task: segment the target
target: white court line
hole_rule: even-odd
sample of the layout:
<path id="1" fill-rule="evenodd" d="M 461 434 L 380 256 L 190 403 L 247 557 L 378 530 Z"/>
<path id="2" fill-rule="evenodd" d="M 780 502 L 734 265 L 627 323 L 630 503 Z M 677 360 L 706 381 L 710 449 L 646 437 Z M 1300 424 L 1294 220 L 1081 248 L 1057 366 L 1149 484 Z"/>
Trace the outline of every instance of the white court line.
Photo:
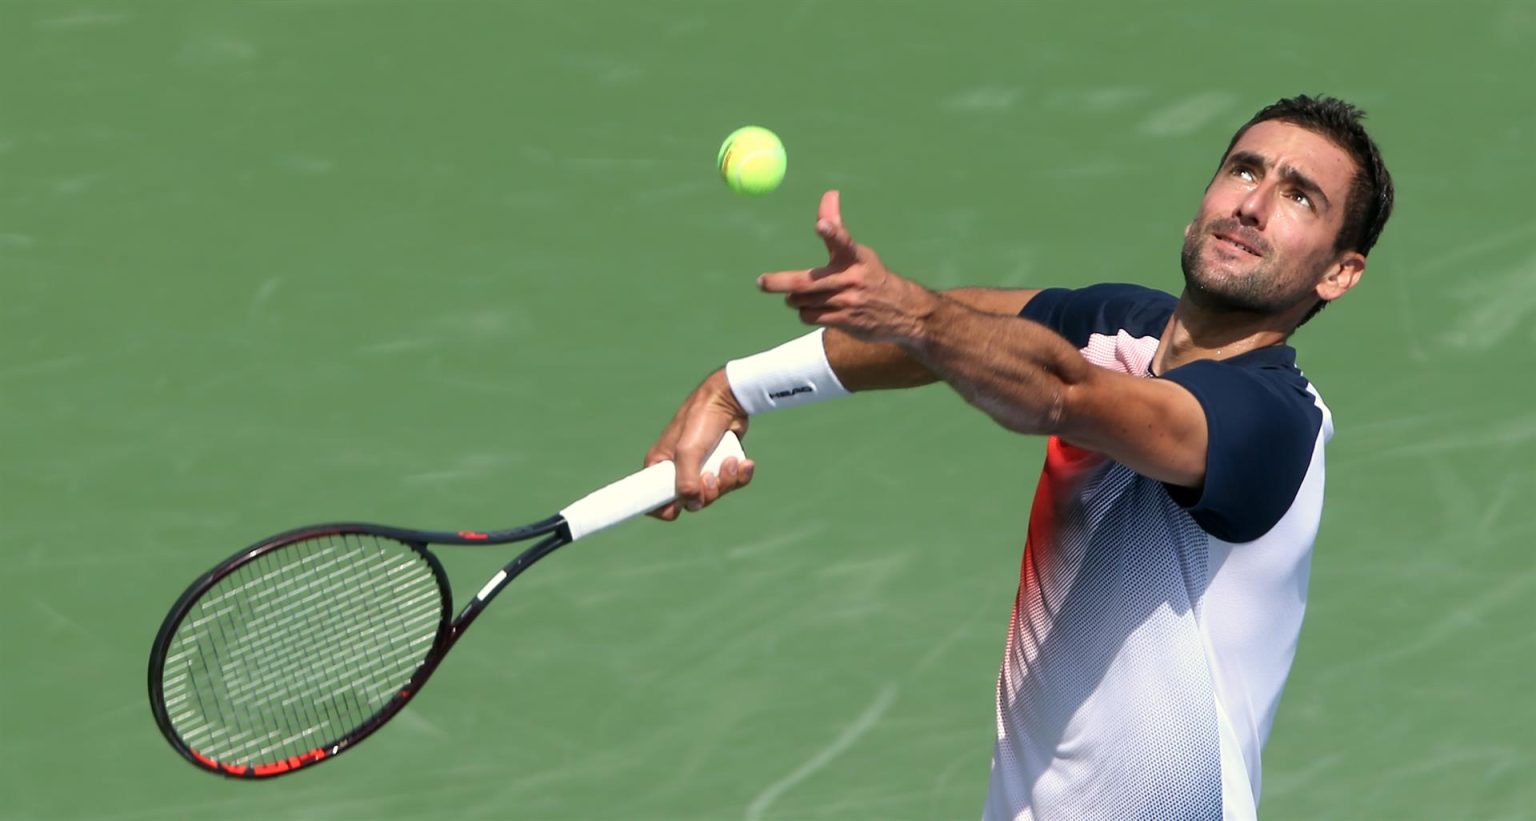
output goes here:
<path id="1" fill-rule="evenodd" d="M 749 821 L 757 821 L 762 818 L 770 806 L 783 794 L 825 766 L 850 747 L 875 726 L 896 700 L 898 689 L 895 685 L 888 685 L 879 691 L 875 699 L 863 713 L 828 746 L 817 753 L 786 777 L 768 787 L 750 805 L 744 817 Z"/>

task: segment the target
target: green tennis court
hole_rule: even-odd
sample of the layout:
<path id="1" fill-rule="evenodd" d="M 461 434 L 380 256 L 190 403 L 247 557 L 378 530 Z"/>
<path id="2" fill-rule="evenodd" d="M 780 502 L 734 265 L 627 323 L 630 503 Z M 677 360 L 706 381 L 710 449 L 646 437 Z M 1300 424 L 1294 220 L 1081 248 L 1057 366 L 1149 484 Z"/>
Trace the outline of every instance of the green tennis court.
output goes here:
<path id="1" fill-rule="evenodd" d="M 685 392 L 715 366 L 802 332 L 791 313 L 752 286 L 759 272 L 817 265 L 816 197 L 837 186 L 850 228 L 896 269 L 928 285 L 1080 285 L 1112 279 L 1177 289 L 1179 238 L 1232 130 L 1263 104 L 1300 91 L 1339 94 L 1364 106 L 1398 184 L 1398 208 L 1359 290 L 1300 331 L 1295 344 L 1338 421 L 1303 642 L 1265 758 L 1262 818 L 1534 819 L 1536 541 L 1536 331 L 1534 6 L 1524 0 L 1287 3 L 817 2 L 382 0 L 3 0 L 0 4 L 0 650 L 0 819 L 813 819 L 953 819 L 980 815 L 993 735 L 993 692 L 1042 443 L 1003 432 L 944 388 L 854 399 L 756 420 L 746 446 L 760 466 L 752 489 L 681 523 L 635 522 L 567 549 L 508 588 L 402 718 L 353 753 L 291 779 L 245 784 L 207 777 L 180 761 L 156 731 L 145 699 L 145 659 L 160 618 L 187 583 L 217 559 L 269 533 L 313 521 L 357 519 L 429 528 L 500 527 L 539 517 L 635 467 Z M 731 195 L 713 169 L 720 139 L 749 122 L 774 128 L 789 147 L 787 183 L 764 199 Z M 462 598 L 509 555 L 442 550 Z"/>

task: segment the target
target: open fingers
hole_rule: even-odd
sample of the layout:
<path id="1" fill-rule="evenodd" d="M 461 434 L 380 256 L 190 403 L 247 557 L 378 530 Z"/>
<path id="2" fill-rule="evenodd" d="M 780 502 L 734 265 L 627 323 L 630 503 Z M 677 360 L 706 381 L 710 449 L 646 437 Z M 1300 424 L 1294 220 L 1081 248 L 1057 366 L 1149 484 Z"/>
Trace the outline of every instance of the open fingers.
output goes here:
<path id="1" fill-rule="evenodd" d="M 854 281 L 845 270 L 835 270 L 823 268 L 804 270 L 767 273 L 760 276 L 757 281 L 759 289 L 768 293 L 799 293 L 803 294 L 816 293 L 834 293 L 848 288 Z"/>
<path id="2" fill-rule="evenodd" d="M 802 323 L 808 325 L 832 327 L 848 330 L 847 326 L 850 321 L 850 315 L 842 308 L 826 306 L 799 308 L 797 314 Z"/>
<path id="3" fill-rule="evenodd" d="M 844 225 L 840 211 L 840 191 L 830 190 L 825 192 L 819 205 L 816 230 L 826 246 L 832 265 L 845 264 L 857 258 L 857 246 Z"/>

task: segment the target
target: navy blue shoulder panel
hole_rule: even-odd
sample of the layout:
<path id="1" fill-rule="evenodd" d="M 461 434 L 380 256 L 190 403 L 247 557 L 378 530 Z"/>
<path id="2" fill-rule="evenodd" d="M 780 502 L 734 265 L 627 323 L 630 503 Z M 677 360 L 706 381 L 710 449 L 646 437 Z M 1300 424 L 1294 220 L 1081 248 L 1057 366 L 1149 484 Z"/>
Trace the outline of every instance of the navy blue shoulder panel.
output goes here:
<path id="1" fill-rule="evenodd" d="M 1131 284 L 1100 284 L 1078 289 L 1053 288 L 1042 290 L 1030 299 L 1018 315 L 1051 328 L 1078 348 L 1086 347 L 1093 334 L 1114 335 L 1123 329 L 1134 336 L 1160 336 L 1177 301 L 1172 295 L 1153 289 Z"/>
<path id="2" fill-rule="evenodd" d="M 1205 481 L 1200 489 L 1167 487 L 1171 497 L 1188 511 L 1203 530 L 1233 544 L 1255 540 L 1273 528 L 1292 505 L 1309 468 L 1323 420 L 1322 410 L 1308 389 L 1309 383 L 1295 367 L 1295 351 L 1287 346 L 1272 346 L 1225 360 L 1201 360 L 1173 369 L 1161 377 L 1182 386 L 1194 395 L 1204 410 L 1209 434 Z"/>

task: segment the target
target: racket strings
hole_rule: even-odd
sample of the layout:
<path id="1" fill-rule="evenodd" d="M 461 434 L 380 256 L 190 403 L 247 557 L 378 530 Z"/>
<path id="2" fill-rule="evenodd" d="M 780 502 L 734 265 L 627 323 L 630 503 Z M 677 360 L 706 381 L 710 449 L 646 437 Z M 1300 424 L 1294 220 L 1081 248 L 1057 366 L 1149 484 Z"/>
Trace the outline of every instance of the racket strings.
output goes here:
<path id="1" fill-rule="evenodd" d="M 201 755 L 225 764 L 259 764 L 284 760 L 342 738 L 374 715 L 397 693 L 430 650 L 442 617 L 444 595 L 427 560 L 407 546 L 381 537 L 349 534 L 314 538 L 280 548 L 241 567 L 211 587 L 192 607 L 173 636 L 164 668 L 163 689 L 172 725 L 183 740 Z"/>

